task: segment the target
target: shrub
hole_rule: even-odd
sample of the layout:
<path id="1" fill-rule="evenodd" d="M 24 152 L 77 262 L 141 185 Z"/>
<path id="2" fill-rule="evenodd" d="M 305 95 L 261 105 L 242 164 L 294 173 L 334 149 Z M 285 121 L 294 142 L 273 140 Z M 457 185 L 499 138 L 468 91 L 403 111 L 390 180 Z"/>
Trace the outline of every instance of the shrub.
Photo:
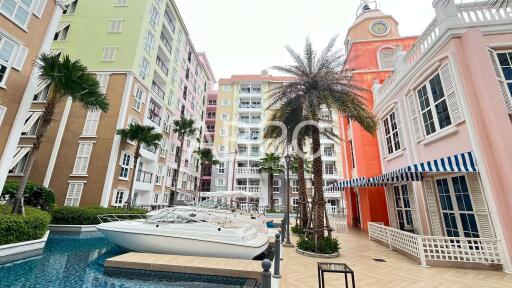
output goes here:
<path id="1" fill-rule="evenodd" d="M 25 207 L 25 216 L 17 215 L 12 215 L 10 214 L 12 207 L 5 205 L 0 205 L 0 245 L 4 245 L 9 244 L 40 239 L 44 236 L 48 228 L 48 225 L 50 221 L 50 215 L 47 213 L 38 209 L 29 207 Z"/>
<path id="2" fill-rule="evenodd" d="M 24 205 L 35 207 L 47 211 L 51 210 L 55 204 L 55 198 L 53 190 L 47 187 L 29 182 L 28 182 L 25 189 L 24 194 Z M 15 197 L 19 187 L 19 182 L 15 181 L 6 181 L 2 193 L 2 197 L 4 201 L 12 201 Z"/>
<path id="3" fill-rule="evenodd" d="M 326 237 L 318 242 L 316 246 L 313 238 L 302 237 L 297 241 L 297 246 L 300 250 L 317 253 L 322 254 L 333 254 L 339 252 L 340 247 L 339 242 L 337 238 L 330 237 Z"/>
<path id="4" fill-rule="evenodd" d="M 305 234 L 305 230 L 297 224 L 296 224 L 292 227 L 291 228 L 291 232 L 298 235 L 303 235 Z"/>
<path id="5" fill-rule="evenodd" d="M 51 215 L 52 217 L 51 224 L 64 225 L 96 225 L 101 223 L 97 216 L 107 214 L 145 214 L 149 211 L 142 209 L 131 209 L 129 212 L 121 208 L 114 208 L 92 207 L 62 207 L 51 210 Z"/>

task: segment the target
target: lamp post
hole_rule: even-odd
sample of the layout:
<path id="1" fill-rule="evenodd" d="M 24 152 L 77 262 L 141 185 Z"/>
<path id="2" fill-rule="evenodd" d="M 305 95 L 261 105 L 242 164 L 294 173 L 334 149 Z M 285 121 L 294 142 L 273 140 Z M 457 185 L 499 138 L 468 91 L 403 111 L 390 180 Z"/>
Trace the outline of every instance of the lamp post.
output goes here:
<path id="1" fill-rule="evenodd" d="M 290 192 L 289 194 L 290 186 L 290 180 L 289 176 L 290 168 L 291 157 L 288 152 L 288 146 L 287 148 L 287 152 L 285 156 L 286 170 L 286 217 L 286 240 L 284 244 L 283 245 L 287 247 L 293 247 L 293 245 L 290 240 Z"/>

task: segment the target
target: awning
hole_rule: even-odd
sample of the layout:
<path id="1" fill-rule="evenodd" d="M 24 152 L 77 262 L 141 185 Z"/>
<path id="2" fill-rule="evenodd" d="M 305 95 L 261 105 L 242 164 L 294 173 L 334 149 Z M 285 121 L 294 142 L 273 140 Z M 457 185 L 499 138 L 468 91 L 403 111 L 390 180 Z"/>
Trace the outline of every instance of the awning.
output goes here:
<path id="1" fill-rule="evenodd" d="M 357 178 L 345 180 L 336 183 L 326 188 L 324 188 L 324 192 L 330 192 L 341 191 L 345 188 L 352 187 L 362 187 L 364 186 L 366 182 L 366 178 L 364 177 L 360 177 L 362 178 Z"/>
<path id="2" fill-rule="evenodd" d="M 11 169 L 16 166 L 21 159 L 30 151 L 30 148 L 26 147 L 18 147 L 15 154 L 14 153 L 14 157 L 9 167 L 9 169 Z"/>

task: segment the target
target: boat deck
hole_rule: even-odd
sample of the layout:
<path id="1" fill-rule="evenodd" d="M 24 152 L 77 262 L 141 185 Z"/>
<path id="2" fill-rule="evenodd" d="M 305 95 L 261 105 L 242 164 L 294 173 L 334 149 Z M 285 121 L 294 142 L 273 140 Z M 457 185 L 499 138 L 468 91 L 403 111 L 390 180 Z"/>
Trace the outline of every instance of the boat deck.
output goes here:
<path id="1" fill-rule="evenodd" d="M 142 253 L 138 253 L 132 252 L 105 260 L 105 267 L 115 268 L 136 269 L 169 272 L 187 273 L 219 276 L 223 276 L 252 279 L 259 279 L 261 276 L 261 261 L 217 258 L 189 256 L 169 255 Z"/>

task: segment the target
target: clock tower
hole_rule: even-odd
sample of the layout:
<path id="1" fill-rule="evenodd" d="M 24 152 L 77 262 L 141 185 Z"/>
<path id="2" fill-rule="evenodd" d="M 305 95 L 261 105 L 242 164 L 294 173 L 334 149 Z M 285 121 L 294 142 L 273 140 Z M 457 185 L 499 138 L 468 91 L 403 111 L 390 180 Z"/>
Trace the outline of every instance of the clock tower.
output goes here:
<path id="1" fill-rule="evenodd" d="M 361 94 L 369 108 L 373 109 L 374 100 L 371 90 L 375 81 L 382 83 L 393 71 L 394 56 L 397 49 L 408 50 L 415 42 L 417 37 L 402 37 L 399 32 L 398 23 L 393 16 L 384 13 L 379 9 L 377 1 L 361 0 L 361 4 L 358 10 L 353 25 L 349 27 L 345 41 L 346 55 L 345 68 L 351 70 L 355 82 L 367 90 Z M 378 141 L 376 137 L 363 130 L 358 124 L 345 117 L 339 117 L 341 134 L 344 141 L 342 156 L 344 164 L 344 179 L 354 179 L 362 177 L 370 178 L 382 174 Z M 378 222 L 389 223 L 385 193 L 383 187 L 352 187 L 344 189 L 348 218 L 347 216 L 348 225 L 367 230 L 367 222 Z"/>

